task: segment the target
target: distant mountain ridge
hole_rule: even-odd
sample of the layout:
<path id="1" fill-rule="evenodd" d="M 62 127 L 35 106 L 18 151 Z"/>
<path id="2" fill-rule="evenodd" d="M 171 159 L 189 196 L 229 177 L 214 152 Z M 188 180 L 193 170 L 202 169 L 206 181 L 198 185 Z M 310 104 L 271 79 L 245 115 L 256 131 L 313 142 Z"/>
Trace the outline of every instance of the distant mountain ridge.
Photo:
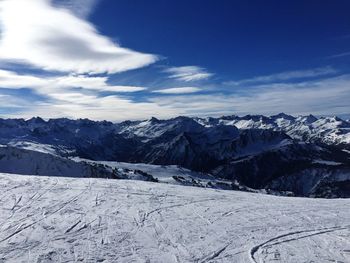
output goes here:
<path id="1" fill-rule="evenodd" d="M 27 120 L 21 119 L 0 119 L 0 145 L 35 151 L 66 158 L 77 157 L 98 161 L 112 161 L 166 165 L 178 165 L 192 170 L 211 174 L 215 177 L 233 182 L 236 181 L 245 186 L 258 189 L 264 188 L 279 191 L 290 191 L 297 195 L 331 197 L 350 196 L 350 122 L 336 117 L 324 117 L 318 118 L 312 115 L 296 117 L 282 113 L 274 116 L 257 115 L 212 117 L 204 118 L 178 117 L 166 120 L 151 119 L 142 121 L 126 121 L 119 123 L 104 121 L 92 121 L 87 119 L 71 120 L 66 118 L 45 120 L 38 117 Z"/>

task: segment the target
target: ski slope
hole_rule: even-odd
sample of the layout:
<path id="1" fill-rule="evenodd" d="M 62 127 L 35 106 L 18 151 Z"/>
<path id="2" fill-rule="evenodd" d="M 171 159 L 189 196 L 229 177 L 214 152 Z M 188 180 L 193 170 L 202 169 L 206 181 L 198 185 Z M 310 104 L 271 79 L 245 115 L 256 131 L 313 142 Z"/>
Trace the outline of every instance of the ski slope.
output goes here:
<path id="1" fill-rule="evenodd" d="M 29 176 L 0 173 L 0 262 L 192 262 L 350 262 L 350 199 L 320 199 L 281 197 L 243 192 L 227 191 L 127 180 L 117 180 Z"/>
<path id="2" fill-rule="evenodd" d="M 234 182 L 227 180 L 215 178 L 215 177 L 209 174 L 193 171 L 182 167 L 177 165 L 156 165 L 141 163 L 130 163 L 107 161 L 94 161 L 75 157 L 70 159 L 75 161 L 78 163 L 98 164 L 103 165 L 112 169 L 117 169 L 125 174 L 129 179 L 133 179 L 133 175 L 137 171 L 141 171 L 147 173 L 151 175 L 160 183 L 183 185 L 191 186 L 206 187 L 221 189 L 232 189 L 231 186 Z M 245 190 L 253 191 L 258 192 L 259 190 L 245 188 Z M 183 180 L 175 179 L 177 178 L 181 178 Z M 129 169 L 129 175 L 127 172 Z"/>

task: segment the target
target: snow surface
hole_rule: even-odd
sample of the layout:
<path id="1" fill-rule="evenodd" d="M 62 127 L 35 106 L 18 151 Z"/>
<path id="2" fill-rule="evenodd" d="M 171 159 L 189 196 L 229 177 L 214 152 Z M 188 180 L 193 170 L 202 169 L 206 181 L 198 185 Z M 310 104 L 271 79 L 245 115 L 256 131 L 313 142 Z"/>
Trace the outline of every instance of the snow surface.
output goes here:
<path id="1" fill-rule="evenodd" d="M 69 159 L 79 162 L 85 162 L 93 164 L 102 164 L 112 168 L 121 169 L 128 169 L 132 171 L 139 170 L 147 173 L 151 175 L 158 180 L 159 183 L 182 184 L 174 178 L 180 176 L 189 181 L 192 179 L 194 180 L 204 187 L 208 182 L 217 183 L 217 182 L 222 183 L 231 184 L 232 181 L 225 180 L 221 180 L 209 174 L 192 171 L 177 165 L 156 165 L 141 163 L 127 163 L 123 162 L 101 161 L 95 161 L 75 157 Z"/>
<path id="2" fill-rule="evenodd" d="M 343 164 L 339 162 L 338 162 L 323 160 L 314 160 L 313 163 L 322 164 L 335 166 Z"/>
<path id="3" fill-rule="evenodd" d="M 232 191 L 224 191 L 145 182 L 141 181 L 27 176 L 10 174 L 0 174 L 0 262 L 7 262 L 191 262 L 350 262 L 350 199 L 314 199 L 283 197 Z"/>
<path id="4" fill-rule="evenodd" d="M 27 141 L 19 141 L 13 140 L 15 141 L 11 141 L 6 145 L 2 147 L 9 146 L 17 148 L 22 149 L 39 152 L 43 153 L 47 153 L 52 155 L 56 155 L 56 150 L 53 146 L 48 144 L 38 143 Z"/>

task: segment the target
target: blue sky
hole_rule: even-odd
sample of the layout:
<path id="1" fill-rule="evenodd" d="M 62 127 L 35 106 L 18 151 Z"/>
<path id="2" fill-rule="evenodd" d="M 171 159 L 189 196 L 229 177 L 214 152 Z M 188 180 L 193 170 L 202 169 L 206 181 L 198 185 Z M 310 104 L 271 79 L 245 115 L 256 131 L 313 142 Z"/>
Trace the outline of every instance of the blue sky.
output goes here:
<path id="1" fill-rule="evenodd" d="M 350 116 L 350 17 L 348 13 L 350 2 L 345 0 L 327 1 L 243 1 L 221 0 L 217 1 L 183 0 L 170 1 L 158 0 L 147 1 L 142 0 L 2 0 L 0 6 L 0 117 L 22 117 L 41 116 L 45 118 L 65 117 L 76 118 L 106 119 L 116 121 L 127 119 L 144 119 L 153 116 L 164 118 L 180 115 L 201 116 L 218 116 L 228 114 L 275 114 L 281 112 L 297 115 L 304 114 Z"/>

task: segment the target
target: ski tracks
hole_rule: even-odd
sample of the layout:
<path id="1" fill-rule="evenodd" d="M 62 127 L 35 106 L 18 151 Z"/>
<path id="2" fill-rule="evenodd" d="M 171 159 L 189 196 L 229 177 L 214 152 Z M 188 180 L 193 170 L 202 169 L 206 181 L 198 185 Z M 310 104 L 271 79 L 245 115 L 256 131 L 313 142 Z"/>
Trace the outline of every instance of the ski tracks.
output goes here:
<path id="1" fill-rule="evenodd" d="M 51 208 L 55 209 L 50 213 L 41 218 L 36 220 L 29 224 L 22 223 L 20 226 L 16 225 L 10 226 L 9 230 L 10 228 L 16 228 L 16 230 L 10 234 L 0 240 L 0 244 L 1 243 L 15 236 L 21 232 L 37 224 L 57 213 L 67 206 L 73 202 L 77 201 L 79 198 L 81 196 L 90 188 L 88 187 L 82 191 L 65 202 L 59 202 L 50 207 Z"/>
<path id="2" fill-rule="evenodd" d="M 255 263 L 262 262 L 257 260 L 261 254 L 261 253 L 258 252 L 268 247 L 270 248 L 277 245 L 306 238 L 318 235 L 320 235 L 341 230 L 345 230 L 350 228 L 350 224 L 345 226 L 338 226 L 326 228 L 322 228 L 305 230 L 295 231 L 280 235 L 279 235 L 268 240 L 251 248 L 249 252 L 249 257 L 250 255 L 251 262 Z M 278 252 L 277 252 L 279 256 L 280 256 Z"/>

